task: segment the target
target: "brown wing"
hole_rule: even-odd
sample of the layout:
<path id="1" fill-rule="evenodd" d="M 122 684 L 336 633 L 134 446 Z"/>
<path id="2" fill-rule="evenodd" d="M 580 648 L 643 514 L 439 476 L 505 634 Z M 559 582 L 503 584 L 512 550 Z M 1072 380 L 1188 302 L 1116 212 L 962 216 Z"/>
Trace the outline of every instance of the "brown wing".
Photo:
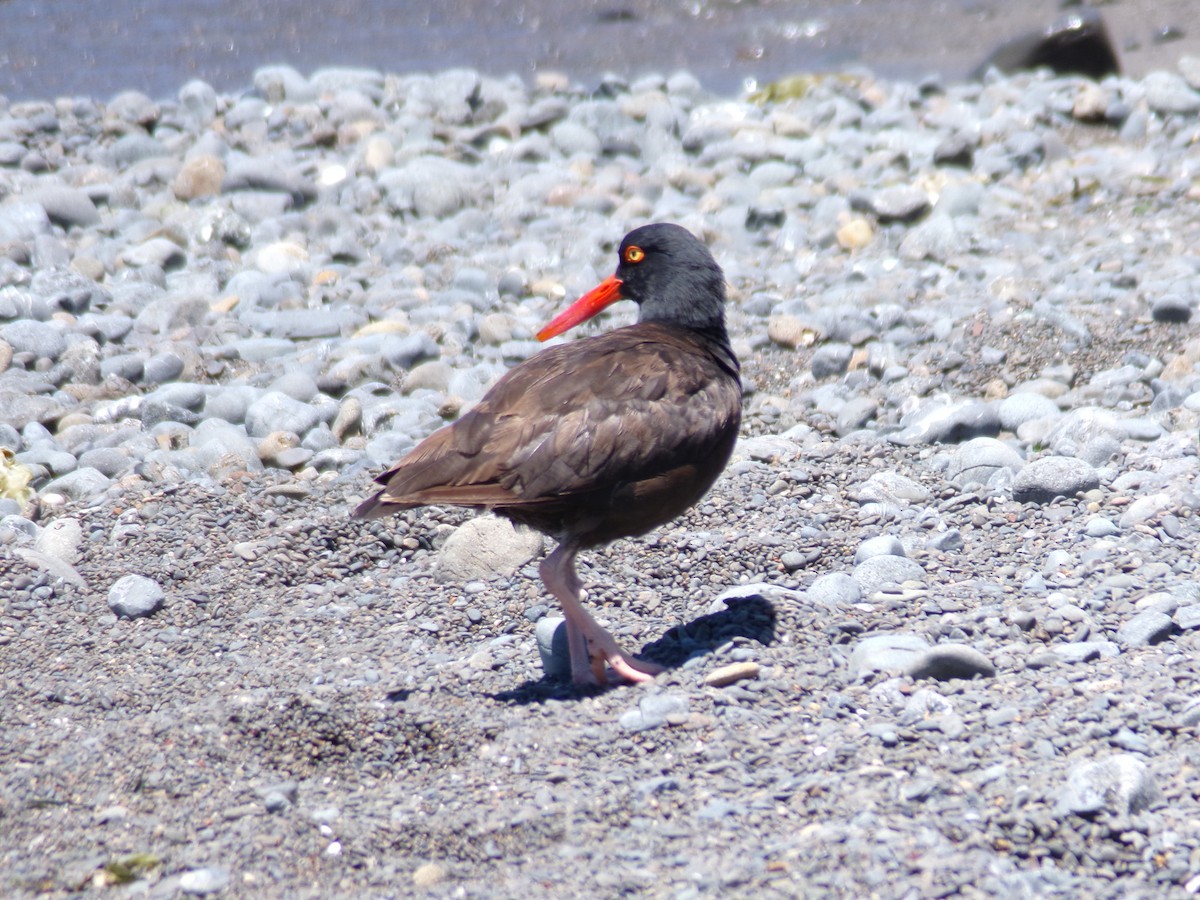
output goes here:
<path id="1" fill-rule="evenodd" d="M 355 515 L 373 517 L 420 505 L 441 504 L 510 509 L 560 503 L 573 497 L 607 491 L 656 477 L 729 446 L 740 422 L 740 388 L 735 371 L 691 332 L 657 324 L 643 324 L 548 349 L 508 372 L 464 418 L 434 433 L 376 480 L 386 488 L 362 504 Z"/>

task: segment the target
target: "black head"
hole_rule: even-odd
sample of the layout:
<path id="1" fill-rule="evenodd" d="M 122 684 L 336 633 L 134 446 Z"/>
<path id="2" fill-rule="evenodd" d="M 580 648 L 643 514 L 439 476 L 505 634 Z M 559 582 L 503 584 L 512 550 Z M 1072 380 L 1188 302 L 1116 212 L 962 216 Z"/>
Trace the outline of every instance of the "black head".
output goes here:
<path id="1" fill-rule="evenodd" d="M 682 326 L 705 332 L 715 341 L 726 343 L 724 320 L 725 284 L 723 273 L 703 243 L 679 225 L 662 223 L 640 227 L 626 235 L 619 249 L 619 263 L 616 272 L 557 316 L 537 334 L 538 340 L 547 340 L 590 318 L 619 299 L 630 299 L 640 304 L 639 322 L 656 322 Z"/>
<path id="2" fill-rule="evenodd" d="M 640 304 L 639 322 L 664 322 L 698 328 L 724 327 L 725 281 L 723 273 L 706 246 L 686 229 L 671 223 L 658 223 L 640 227 L 627 234 L 619 248 L 619 262 L 615 275 L 620 282 L 620 295 Z"/>

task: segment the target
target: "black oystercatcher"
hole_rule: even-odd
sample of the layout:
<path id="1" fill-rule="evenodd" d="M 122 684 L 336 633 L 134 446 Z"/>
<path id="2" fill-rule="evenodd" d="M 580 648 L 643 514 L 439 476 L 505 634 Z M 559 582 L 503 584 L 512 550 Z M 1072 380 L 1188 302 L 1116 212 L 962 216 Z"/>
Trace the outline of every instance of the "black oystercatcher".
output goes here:
<path id="1" fill-rule="evenodd" d="M 582 584 L 573 566 L 578 551 L 647 532 L 679 516 L 703 496 L 727 463 L 738 434 L 741 411 L 739 364 L 729 344 L 724 321 L 724 275 L 705 246 L 685 229 L 673 224 L 652 224 L 634 230 L 621 241 L 617 271 L 548 324 L 536 337 L 544 341 L 586 320 L 621 298 L 640 304 L 638 324 L 547 349 L 507 372 L 477 405 L 456 422 L 435 432 L 375 480 L 385 487 L 358 507 L 353 515 L 370 518 L 423 505 L 452 505 L 489 510 L 558 539 L 558 547 L 539 565 L 542 581 L 564 610 L 574 682 L 585 684 L 606 683 L 605 662 L 628 681 L 647 681 L 662 668 L 628 655 L 582 605 Z"/>

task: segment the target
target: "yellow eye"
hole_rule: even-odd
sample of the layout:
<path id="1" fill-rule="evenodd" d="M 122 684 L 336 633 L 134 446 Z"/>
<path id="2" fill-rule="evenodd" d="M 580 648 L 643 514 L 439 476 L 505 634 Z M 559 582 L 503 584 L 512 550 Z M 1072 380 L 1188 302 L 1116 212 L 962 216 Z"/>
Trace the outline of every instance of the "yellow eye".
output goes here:
<path id="1" fill-rule="evenodd" d="M 624 254 L 624 261 L 629 264 L 635 264 L 641 262 L 645 257 L 645 252 L 639 246 L 630 246 L 625 249 Z"/>

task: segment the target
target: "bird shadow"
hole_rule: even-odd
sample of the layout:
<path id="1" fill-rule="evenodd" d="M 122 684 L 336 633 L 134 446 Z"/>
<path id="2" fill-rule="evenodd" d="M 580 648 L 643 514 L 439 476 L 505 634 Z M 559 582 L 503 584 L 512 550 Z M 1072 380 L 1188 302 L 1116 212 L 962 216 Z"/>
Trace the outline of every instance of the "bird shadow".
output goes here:
<path id="1" fill-rule="evenodd" d="M 736 638 L 746 638 L 767 647 L 774 642 L 777 616 L 773 605 L 762 596 L 726 599 L 726 608 L 697 618 L 687 623 L 674 626 L 658 639 L 644 646 L 636 656 L 669 669 L 678 668 L 691 658 L 706 655 Z M 491 695 L 493 700 L 514 705 L 524 705 L 594 696 L 620 686 L 616 684 L 601 686 L 576 686 L 567 677 L 544 676 L 539 679 Z"/>

